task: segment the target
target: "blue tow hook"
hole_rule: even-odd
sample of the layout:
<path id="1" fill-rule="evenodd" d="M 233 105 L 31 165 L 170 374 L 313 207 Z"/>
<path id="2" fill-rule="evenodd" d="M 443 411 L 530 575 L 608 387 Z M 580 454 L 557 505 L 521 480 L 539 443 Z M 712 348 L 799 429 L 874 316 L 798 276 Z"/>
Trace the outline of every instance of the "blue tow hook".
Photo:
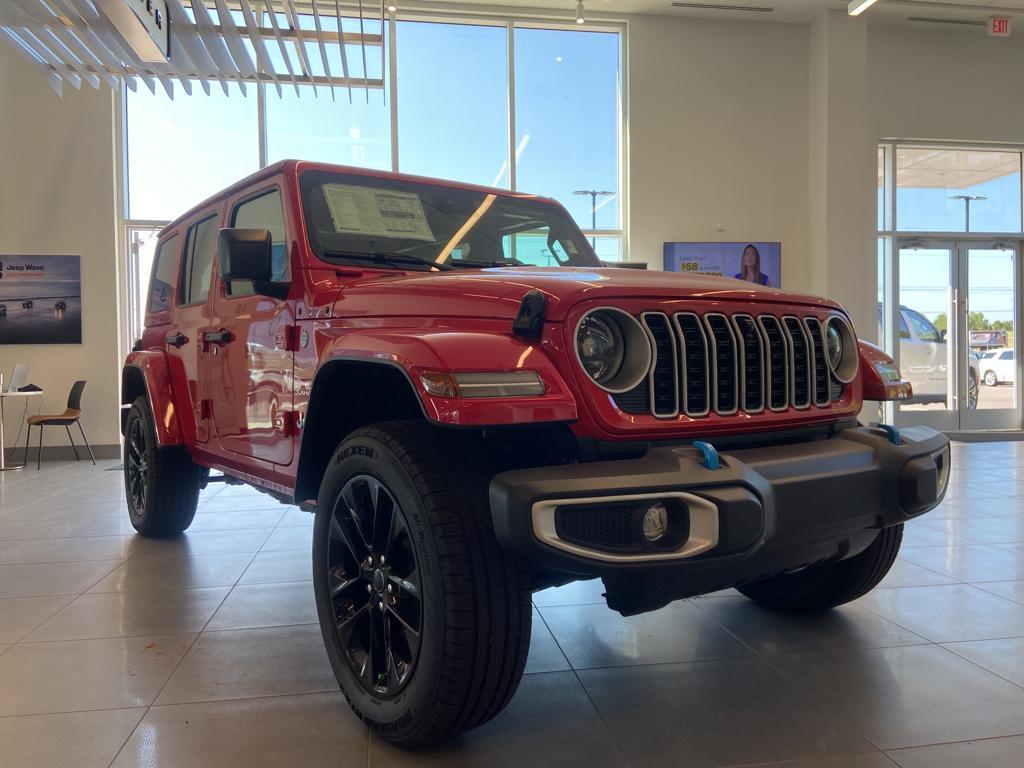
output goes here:
<path id="1" fill-rule="evenodd" d="M 894 426 L 886 424 L 877 424 L 878 428 L 884 431 L 887 435 L 890 442 L 895 445 L 901 445 L 902 441 L 899 430 Z"/>
<path id="2" fill-rule="evenodd" d="M 716 470 L 720 469 L 720 463 L 718 453 L 714 446 L 707 442 L 701 441 L 694 441 L 693 446 L 699 450 L 702 455 L 701 465 L 710 470 Z"/>

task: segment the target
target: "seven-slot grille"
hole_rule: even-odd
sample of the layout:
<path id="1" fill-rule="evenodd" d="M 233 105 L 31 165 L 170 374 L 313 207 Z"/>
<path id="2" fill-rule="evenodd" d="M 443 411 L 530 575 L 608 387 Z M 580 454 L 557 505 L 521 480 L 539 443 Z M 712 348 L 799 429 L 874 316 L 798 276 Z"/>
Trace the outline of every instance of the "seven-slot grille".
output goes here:
<path id="1" fill-rule="evenodd" d="M 784 410 L 789 407 L 804 409 L 814 406 L 825 407 L 842 397 L 844 389 L 831 379 L 826 357 L 824 325 L 815 317 L 805 317 L 709 313 L 702 315 L 690 312 L 675 313 L 645 312 L 639 316 L 655 352 L 649 375 L 633 390 L 613 396 L 619 408 L 628 413 L 648 413 L 662 419 L 683 415 L 697 418 L 713 412 L 722 415 Z"/>

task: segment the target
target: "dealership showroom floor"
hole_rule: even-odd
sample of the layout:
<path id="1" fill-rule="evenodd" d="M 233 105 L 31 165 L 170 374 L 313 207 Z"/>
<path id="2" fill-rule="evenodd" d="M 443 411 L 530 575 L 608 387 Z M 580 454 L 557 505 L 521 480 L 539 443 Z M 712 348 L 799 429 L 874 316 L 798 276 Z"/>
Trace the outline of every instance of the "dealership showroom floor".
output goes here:
<path id="1" fill-rule="evenodd" d="M 907 528 L 900 559 L 878 589 L 853 604 L 814 617 L 786 617 L 767 613 L 733 592 L 678 602 L 654 613 L 624 619 L 603 605 L 601 582 L 585 582 L 535 593 L 533 635 L 526 675 L 509 708 L 488 725 L 427 753 L 402 753 L 368 736 L 337 690 L 315 621 L 309 555 L 311 516 L 239 487 L 208 486 L 193 527 L 178 540 L 154 541 L 133 535 L 124 510 L 121 475 L 115 465 L 60 464 L 4 476 L 0 483 L 0 766 L 362 766 L 366 765 L 583 766 L 772 766 L 776 768 L 943 768 L 1019 766 L 1024 743 L 1024 485 L 1024 442 L 954 444 L 954 475 L 944 504 Z"/>

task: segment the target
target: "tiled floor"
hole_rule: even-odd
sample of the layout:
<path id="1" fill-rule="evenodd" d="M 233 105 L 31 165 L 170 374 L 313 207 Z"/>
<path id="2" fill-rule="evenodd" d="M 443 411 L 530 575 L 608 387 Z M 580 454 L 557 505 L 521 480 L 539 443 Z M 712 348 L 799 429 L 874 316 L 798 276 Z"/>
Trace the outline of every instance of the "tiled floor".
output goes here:
<path id="1" fill-rule="evenodd" d="M 909 526 L 900 559 L 882 587 L 853 605 L 810 618 L 773 615 L 732 592 L 673 604 L 659 612 L 626 619 L 604 607 L 600 582 L 580 583 L 535 594 L 534 635 L 527 675 L 507 712 L 442 749 L 406 755 L 372 739 L 349 712 L 330 672 L 315 622 L 308 548 L 312 518 L 246 489 L 213 485 L 205 493 L 193 530 L 176 541 L 151 541 L 134 536 L 122 504 L 121 477 L 111 463 L 51 465 L 0 477 L 0 766 L 333 766 L 396 765 L 563 766 L 773 766 L 777 768 L 996 768 L 1024 763 L 1024 443 L 955 445 L 953 488 L 942 507 Z"/>

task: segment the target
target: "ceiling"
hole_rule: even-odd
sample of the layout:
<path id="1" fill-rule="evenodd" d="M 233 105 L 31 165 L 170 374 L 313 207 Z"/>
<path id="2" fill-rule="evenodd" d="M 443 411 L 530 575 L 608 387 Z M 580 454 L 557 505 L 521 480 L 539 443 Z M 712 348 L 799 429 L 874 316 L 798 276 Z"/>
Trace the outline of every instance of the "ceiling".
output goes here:
<path id="1" fill-rule="evenodd" d="M 898 147 L 896 162 L 899 187 L 962 189 L 970 188 L 982 183 L 1020 172 L 1020 154 L 1016 152 L 1007 152 L 976 150 L 956 150 L 937 148 Z M 878 184 L 882 185 L 882 170 L 880 166 Z"/>
<path id="2" fill-rule="evenodd" d="M 824 9 L 845 10 L 848 4 L 847 0 L 681 0 L 686 3 L 766 9 L 757 10 L 711 9 L 693 7 L 673 7 L 672 0 L 584 0 L 586 12 L 597 14 L 628 15 L 636 14 L 738 20 L 789 22 L 809 22 Z M 917 17 L 983 21 L 995 12 L 1003 12 L 1010 16 L 1024 15 L 1024 0 L 879 0 L 878 4 L 865 14 L 865 20 L 884 23 L 904 22 L 908 17 Z M 400 7 L 440 5 L 461 5 L 492 6 L 552 10 L 568 15 L 575 14 L 575 0 L 520 0 L 514 3 L 503 0 L 408 0 Z"/>

